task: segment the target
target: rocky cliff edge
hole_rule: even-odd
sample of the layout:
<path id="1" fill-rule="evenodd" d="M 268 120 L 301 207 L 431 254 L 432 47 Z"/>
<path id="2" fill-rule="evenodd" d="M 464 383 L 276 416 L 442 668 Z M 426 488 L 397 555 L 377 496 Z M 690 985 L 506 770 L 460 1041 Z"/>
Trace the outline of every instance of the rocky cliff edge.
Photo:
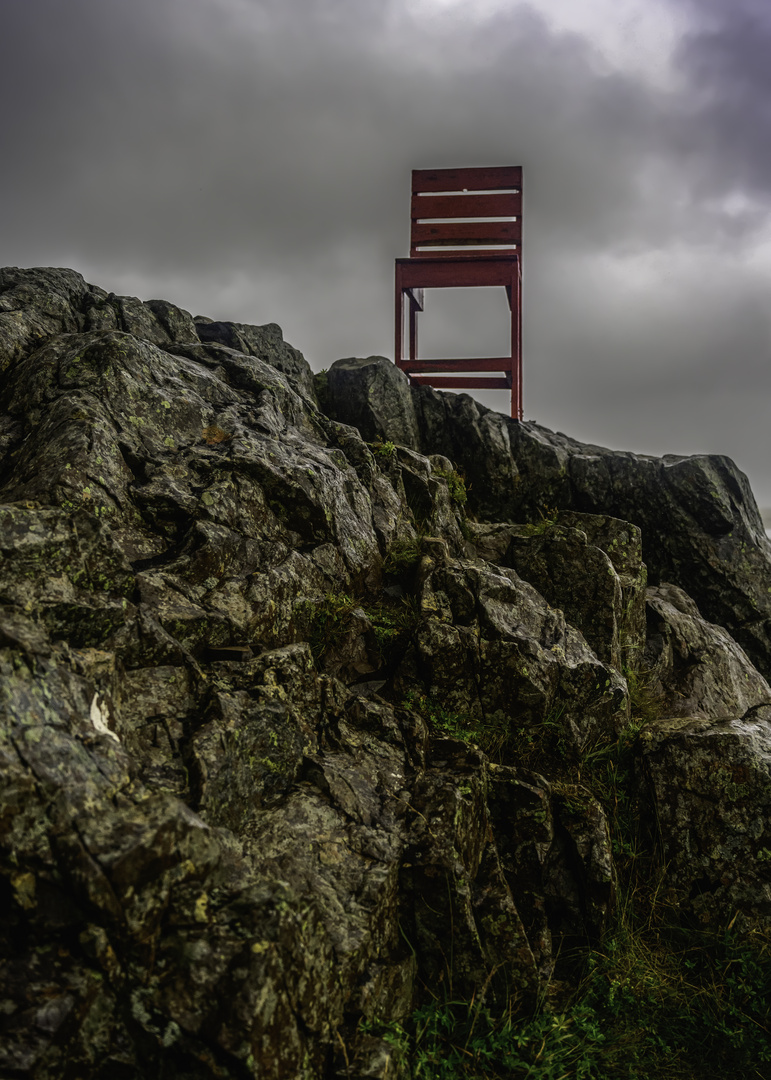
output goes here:
<path id="1" fill-rule="evenodd" d="M 476 994 L 526 1010 L 556 983 L 561 949 L 600 940 L 614 907 L 620 865 L 641 858 L 681 916 L 706 926 L 730 918 L 768 927 L 771 909 L 771 557 L 748 481 L 726 457 L 644 457 L 590 446 L 484 409 L 469 397 L 413 387 L 385 358 L 343 360 L 316 377 L 275 325 L 259 327 L 194 318 L 172 304 L 110 295 L 68 269 L 6 270 L 0 274 L 0 891 L 5 917 L 0 927 L 0 1074 L 23 1078 L 408 1077 L 409 1056 L 382 1028 L 405 1020 L 443 984 L 468 1001 Z"/>

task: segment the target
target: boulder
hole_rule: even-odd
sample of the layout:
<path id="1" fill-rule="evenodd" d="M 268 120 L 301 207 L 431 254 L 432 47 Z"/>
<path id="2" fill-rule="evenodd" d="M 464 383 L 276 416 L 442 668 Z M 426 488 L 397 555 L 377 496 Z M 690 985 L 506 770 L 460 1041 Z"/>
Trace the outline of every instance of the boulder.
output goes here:
<path id="1" fill-rule="evenodd" d="M 196 317 L 194 327 L 196 333 L 194 337 L 183 339 L 218 343 L 236 352 L 256 358 L 281 372 L 296 392 L 315 404 L 316 399 L 313 376 L 310 366 L 300 352 L 284 341 L 281 328 L 275 323 L 258 326 L 248 324 L 214 321 L 207 318 Z M 160 301 L 149 301 L 148 305 L 158 305 Z"/>
<path id="2" fill-rule="evenodd" d="M 561 611 L 551 608 L 535 590 L 509 569 L 424 557 L 421 567 L 420 614 L 414 633 L 413 646 L 397 674 L 397 688 L 403 693 L 420 692 L 441 703 L 443 710 L 459 715 L 467 731 L 475 731 L 491 752 L 496 746 L 504 761 L 521 753 L 521 747 L 546 729 L 551 752 L 558 757 L 577 756 L 597 739 L 610 738 L 627 722 L 629 705 L 626 684 L 615 669 L 600 662 L 580 633 L 567 624 Z"/>
<path id="3" fill-rule="evenodd" d="M 55 268 L 24 269 L 13 267 L 0 268 L 0 372 L 4 372 L 12 362 L 24 357 L 53 335 L 75 332 L 82 328 L 79 309 L 88 299 L 88 287 L 81 275 L 71 270 Z"/>
<path id="4" fill-rule="evenodd" d="M 744 651 L 722 627 L 709 623 L 702 618 L 694 601 L 676 586 L 664 583 L 647 590 L 648 629 L 644 661 L 644 677 L 648 692 L 657 701 L 659 710 L 666 716 L 717 718 L 729 716 L 739 717 L 755 706 L 771 702 L 771 687 L 750 661 Z"/>
<path id="5" fill-rule="evenodd" d="M 393 442 L 415 450 L 421 450 L 419 431 L 408 378 L 385 357 L 373 356 L 366 358 L 349 358 L 336 361 L 326 374 L 325 396 L 332 417 L 340 422 L 356 427 L 364 439 L 370 442 L 377 440 Z"/>
<path id="6" fill-rule="evenodd" d="M 380 557 L 368 494 L 344 460 L 331 459 L 303 402 L 280 373 L 263 362 L 215 345 L 171 346 L 180 352 L 173 356 L 144 340 L 115 331 L 58 338 L 36 351 L 25 366 L 11 372 L 0 394 L 0 406 L 20 421 L 20 439 L 11 453 L 0 497 L 9 502 L 58 505 L 65 516 L 79 509 L 104 523 L 111 540 L 132 564 L 131 598 L 154 607 L 156 619 L 196 653 L 207 646 L 252 641 L 275 644 L 275 617 L 266 620 L 265 589 L 258 578 L 267 573 L 274 607 L 281 594 L 275 576 L 290 575 L 284 590 L 292 595 L 284 620 L 304 597 L 379 575 Z M 334 560 L 314 555 L 332 544 L 337 556 Z"/>
<path id="7" fill-rule="evenodd" d="M 723 924 L 728 911 L 751 925 L 771 926 L 771 704 L 753 707 L 741 716 L 719 718 L 679 717 L 650 723 L 640 735 L 641 758 L 639 770 L 649 809 L 649 819 L 655 822 L 661 865 L 666 866 L 665 887 L 670 901 L 695 915 L 703 925 Z"/>

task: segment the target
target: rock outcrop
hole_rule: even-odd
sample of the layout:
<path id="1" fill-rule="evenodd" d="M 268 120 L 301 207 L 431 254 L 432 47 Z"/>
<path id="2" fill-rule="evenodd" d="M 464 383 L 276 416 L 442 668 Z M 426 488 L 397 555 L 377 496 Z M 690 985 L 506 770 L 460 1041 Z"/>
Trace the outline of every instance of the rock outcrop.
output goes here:
<path id="1" fill-rule="evenodd" d="M 642 682 L 660 710 L 635 737 L 635 800 L 677 906 L 705 922 L 732 913 L 771 926 L 771 687 L 771 558 L 749 486 L 726 458 L 653 459 L 603 450 L 486 411 L 471 399 L 414 387 L 383 358 L 341 361 L 317 377 L 277 329 L 196 319 L 172 304 L 108 295 L 71 271 L 4 269 L 0 274 L 0 890 L 7 915 L 0 928 L 0 1074 L 33 1080 L 76 1077 L 276 1078 L 409 1077 L 405 1048 L 383 1038 L 377 1022 L 404 1020 L 438 986 L 524 1007 L 545 993 L 563 944 L 598 940 L 614 904 L 616 867 L 607 809 L 584 779 L 591 763 L 641 728 L 636 693 Z"/>
<path id="2" fill-rule="evenodd" d="M 371 357 L 365 360 L 339 360 L 324 377 L 330 412 L 348 424 L 359 413 L 368 438 L 401 441 L 424 454 L 446 454 L 466 476 L 470 509 L 486 520 L 536 523 L 553 510 L 609 515 L 640 527 L 644 556 L 651 585 L 669 581 L 687 591 L 706 618 L 727 628 L 766 677 L 771 676 L 771 551 L 747 478 L 726 457 L 650 457 L 583 444 L 531 422 L 513 423 L 505 416 L 485 409 L 467 395 L 442 394 L 428 387 L 415 387 L 384 357 Z"/>

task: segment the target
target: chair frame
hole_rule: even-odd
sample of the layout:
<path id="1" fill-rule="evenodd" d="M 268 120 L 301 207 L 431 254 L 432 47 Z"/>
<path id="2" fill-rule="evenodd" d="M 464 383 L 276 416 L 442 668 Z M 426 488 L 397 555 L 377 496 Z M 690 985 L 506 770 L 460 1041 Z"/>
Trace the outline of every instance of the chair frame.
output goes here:
<path id="1" fill-rule="evenodd" d="M 440 388 L 477 389 L 511 389 L 511 417 L 522 420 L 522 359 L 521 334 L 522 260 L 522 167 L 502 167 L 412 171 L 411 234 L 410 258 L 396 259 L 395 280 L 396 307 L 395 362 L 414 382 Z M 417 314 L 424 310 L 426 288 L 505 286 L 511 315 L 511 354 L 507 357 L 452 359 L 418 359 Z M 403 353 L 406 305 L 408 317 L 407 357 Z M 459 375 L 454 372 L 476 373 L 497 372 L 495 377 L 474 374 Z"/>

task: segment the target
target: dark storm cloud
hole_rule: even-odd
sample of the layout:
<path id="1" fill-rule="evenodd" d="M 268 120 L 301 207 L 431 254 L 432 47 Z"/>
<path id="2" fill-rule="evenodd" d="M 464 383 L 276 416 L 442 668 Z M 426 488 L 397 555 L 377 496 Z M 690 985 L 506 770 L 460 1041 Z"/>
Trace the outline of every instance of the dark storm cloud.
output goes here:
<path id="1" fill-rule="evenodd" d="M 215 317 L 278 322 L 318 368 L 350 353 L 392 352 L 392 260 L 407 250 L 409 171 L 416 167 L 522 163 L 526 171 L 526 413 L 583 438 L 654 452 L 701 450 L 707 433 L 757 477 L 770 448 L 750 445 L 742 410 L 756 418 L 771 389 L 768 360 L 768 248 L 765 262 L 752 247 L 769 222 L 769 23 L 764 0 L 670 0 L 687 19 L 677 54 L 678 79 L 671 85 L 611 66 L 586 36 L 557 32 L 536 8 L 507 2 L 491 13 L 469 4 L 430 12 L 405 0 L 42 0 L 6 0 L 0 11 L 0 84 L 5 104 L 0 195 L 2 263 L 73 265 L 98 285 L 143 296 L 160 295 Z M 426 351 L 441 354 L 463 334 L 466 351 L 488 353 L 496 311 L 481 297 L 445 303 L 437 296 L 424 319 Z"/>
<path id="2" fill-rule="evenodd" d="M 71 236 L 76 222 L 90 251 L 112 252 L 117 240 L 136 258 L 145 250 L 153 261 L 193 256 L 203 239 L 213 255 L 252 258 L 255 248 L 301 262 L 329 245 L 363 240 L 381 250 L 387 242 L 382 223 L 392 220 L 404 233 L 405 182 L 414 163 L 455 164 L 458 158 L 509 161 L 515 148 L 531 159 L 539 201 L 551 207 L 550 226 L 567 242 L 583 243 L 592 224 L 595 244 L 617 234 L 616 211 L 630 180 L 629 150 L 639 152 L 640 132 L 655 119 L 646 100 L 621 78 L 596 80 L 591 51 L 580 39 L 554 36 L 536 14 L 520 8 L 481 22 L 438 15 L 431 20 L 411 18 L 398 4 L 350 2 L 207 4 L 187 1 L 121 4 L 16 0 L 1 64 L 8 97 L 16 103 L 12 162 L 0 181 L 17 202 L 15 234 L 25 235 L 34 217 L 36 233 Z"/>
<path id="3" fill-rule="evenodd" d="M 725 190 L 734 187 L 745 193 L 767 198 L 771 192 L 771 6 L 764 0 L 679 0 L 695 23 L 678 50 L 677 63 L 688 80 L 692 125 L 683 127 L 680 149 L 695 156 L 698 166 L 710 166 L 701 174 L 705 189 Z"/>

